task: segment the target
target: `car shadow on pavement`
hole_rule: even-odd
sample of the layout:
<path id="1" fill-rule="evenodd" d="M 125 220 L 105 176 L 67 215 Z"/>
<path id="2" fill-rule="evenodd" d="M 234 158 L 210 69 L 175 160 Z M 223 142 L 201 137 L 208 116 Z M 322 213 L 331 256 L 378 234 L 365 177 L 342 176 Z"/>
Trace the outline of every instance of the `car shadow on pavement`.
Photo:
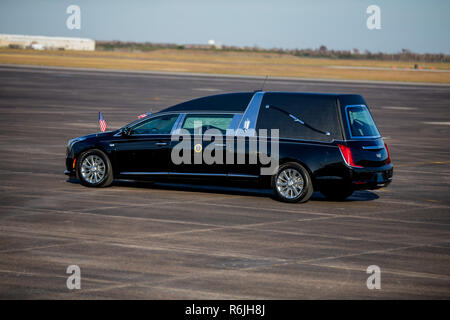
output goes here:
<path id="1" fill-rule="evenodd" d="M 215 184 L 208 184 L 197 182 L 182 183 L 178 182 L 151 182 L 124 180 L 115 180 L 112 186 L 134 188 L 141 188 L 165 190 L 171 190 L 193 192 L 198 192 L 222 194 L 247 196 L 266 197 L 276 198 L 272 189 L 261 189 L 251 183 L 229 183 L 219 185 Z M 327 199 L 318 191 L 314 191 L 309 201 L 343 202 L 362 201 L 369 201 L 379 199 L 378 195 L 370 191 L 362 190 L 364 191 L 356 191 L 348 198 L 342 201 L 335 201 Z M 79 179 L 71 178 L 67 180 L 67 182 L 76 184 L 80 184 Z"/>
<path id="2" fill-rule="evenodd" d="M 319 192 L 318 191 L 314 192 L 310 199 L 310 201 L 316 201 L 337 202 L 343 202 L 364 201 L 370 201 L 375 200 L 379 198 L 379 196 L 373 192 L 366 190 L 359 190 L 354 192 L 351 196 L 344 200 L 338 201 L 340 200 L 334 200 L 326 199 L 324 195 L 323 195 Z"/>

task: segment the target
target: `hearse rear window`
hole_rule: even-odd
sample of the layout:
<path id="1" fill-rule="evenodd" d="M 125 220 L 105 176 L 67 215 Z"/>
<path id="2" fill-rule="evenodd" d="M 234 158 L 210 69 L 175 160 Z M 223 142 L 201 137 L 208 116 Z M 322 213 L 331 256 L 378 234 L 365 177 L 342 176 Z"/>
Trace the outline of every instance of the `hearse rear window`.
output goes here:
<path id="1" fill-rule="evenodd" d="M 287 138 L 329 142 L 335 139 L 342 139 L 342 132 L 341 132 L 336 101 L 336 97 L 330 96 L 307 94 L 285 93 L 265 93 L 259 113 L 257 124 L 257 129 L 279 129 L 279 134 L 280 138 Z M 320 132 L 330 132 L 329 136 Z M 280 109 L 286 112 L 280 112 Z M 301 122 L 294 120 L 299 119 Z"/>
<path id="2" fill-rule="evenodd" d="M 362 105 L 358 105 L 354 106 L 347 106 L 346 109 L 351 136 L 352 137 L 362 138 L 369 137 L 376 137 L 380 136 L 379 132 L 366 106 Z"/>

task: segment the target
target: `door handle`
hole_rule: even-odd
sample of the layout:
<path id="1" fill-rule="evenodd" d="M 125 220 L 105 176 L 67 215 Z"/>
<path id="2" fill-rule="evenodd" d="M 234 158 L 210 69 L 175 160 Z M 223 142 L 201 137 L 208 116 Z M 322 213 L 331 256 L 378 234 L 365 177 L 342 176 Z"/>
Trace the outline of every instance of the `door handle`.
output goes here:
<path id="1" fill-rule="evenodd" d="M 215 146 L 221 147 L 225 147 L 227 145 L 225 144 L 215 144 Z"/>
<path id="2" fill-rule="evenodd" d="M 158 143 L 154 143 L 158 146 L 164 146 L 168 144 L 165 142 L 156 142 Z"/>

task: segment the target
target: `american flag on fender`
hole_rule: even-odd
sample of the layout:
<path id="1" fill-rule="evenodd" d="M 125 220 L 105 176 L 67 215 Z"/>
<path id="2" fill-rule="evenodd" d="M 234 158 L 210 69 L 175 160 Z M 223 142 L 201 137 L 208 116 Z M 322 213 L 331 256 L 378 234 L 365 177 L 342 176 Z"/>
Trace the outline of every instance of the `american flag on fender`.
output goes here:
<path id="1" fill-rule="evenodd" d="M 150 115 L 151 115 L 152 112 L 150 111 L 151 112 L 147 112 L 138 116 L 138 119 L 141 119 Z"/>
<path id="2" fill-rule="evenodd" d="M 106 131 L 107 127 L 106 121 L 104 119 L 101 112 L 99 112 L 99 126 L 101 131 L 104 132 Z"/>

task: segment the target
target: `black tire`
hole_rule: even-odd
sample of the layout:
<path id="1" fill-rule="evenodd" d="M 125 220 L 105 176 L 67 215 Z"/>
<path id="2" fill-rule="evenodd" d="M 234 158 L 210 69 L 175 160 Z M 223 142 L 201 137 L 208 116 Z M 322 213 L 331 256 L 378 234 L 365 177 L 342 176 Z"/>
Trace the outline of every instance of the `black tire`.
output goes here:
<path id="1" fill-rule="evenodd" d="M 91 149 L 84 152 L 78 157 L 77 164 L 77 175 L 80 180 L 81 184 L 88 187 L 106 187 L 112 184 L 113 180 L 113 176 L 112 167 L 109 159 L 107 155 L 103 151 L 96 149 Z M 104 168 L 105 172 L 101 179 L 97 181 L 89 181 L 85 176 L 87 175 L 82 172 L 83 168 L 83 164 L 90 156 L 100 158 L 104 164 Z"/>
<path id="2" fill-rule="evenodd" d="M 352 195 L 354 191 L 355 190 L 348 186 L 336 186 L 334 187 L 329 187 L 320 189 L 320 191 L 326 198 L 327 199 L 333 201 L 344 201 L 344 200 Z"/>
<path id="3" fill-rule="evenodd" d="M 272 176 L 271 185 L 277 199 L 284 202 L 295 203 L 299 202 L 303 203 L 309 200 L 313 192 L 313 187 L 311 179 L 309 174 L 307 170 L 301 165 L 297 163 L 293 162 L 289 162 L 280 166 L 277 173 Z M 290 169 L 295 170 L 301 177 L 303 181 L 303 186 L 299 191 L 298 195 L 293 194 L 292 197 L 286 196 L 286 192 L 282 192 L 277 184 L 280 175 Z"/>

